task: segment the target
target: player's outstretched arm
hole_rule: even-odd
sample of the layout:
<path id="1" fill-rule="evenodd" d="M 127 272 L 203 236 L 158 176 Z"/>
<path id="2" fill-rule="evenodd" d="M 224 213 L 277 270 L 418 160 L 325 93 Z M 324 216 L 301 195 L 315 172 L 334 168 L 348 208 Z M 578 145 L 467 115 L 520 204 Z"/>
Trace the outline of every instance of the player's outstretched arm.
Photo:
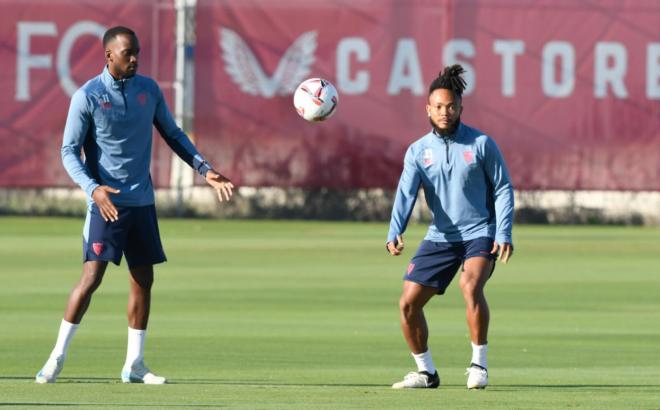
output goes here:
<path id="1" fill-rule="evenodd" d="M 499 255 L 498 260 L 506 264 L 513 253 L 513 245 L 509 243 L 505 243 L 499 244 L 497 242 L 493 242 L 493 247 L 490 254 L 496 254 L 499 250 Z"/>
<path id="2" fill-rule="evenodd" d="M 233 194 L 233 190 L 234 186 L 230 180 L 224 176 L 217 172 L 213 170 L 208 170 L 205 178 L 207 183 L 213 187 L 216 191 L 220 202 L 223 202 L 223 197 L 227 202 Z"/>
<path id="3" fill-rule="evenodd" d="M 401 254 L 404 248 L 404 244 L 403 239 L 401 235 L 397 235 L 396 239 L 393 241 L 389 241 L 386 245 L 387 249 L 392 256 L 397 256 Z"/>

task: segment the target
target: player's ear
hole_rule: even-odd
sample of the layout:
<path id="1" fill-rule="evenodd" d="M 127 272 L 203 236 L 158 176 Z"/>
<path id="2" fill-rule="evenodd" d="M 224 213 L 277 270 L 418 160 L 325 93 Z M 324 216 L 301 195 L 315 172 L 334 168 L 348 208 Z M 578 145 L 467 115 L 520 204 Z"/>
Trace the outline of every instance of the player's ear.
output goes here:
<path id="1" fill-rule="evenodd" d="M 426 107 L 427 116 L 430 117 L 431 117 L 431 110 L 430 105 L 427 104 Z"/>

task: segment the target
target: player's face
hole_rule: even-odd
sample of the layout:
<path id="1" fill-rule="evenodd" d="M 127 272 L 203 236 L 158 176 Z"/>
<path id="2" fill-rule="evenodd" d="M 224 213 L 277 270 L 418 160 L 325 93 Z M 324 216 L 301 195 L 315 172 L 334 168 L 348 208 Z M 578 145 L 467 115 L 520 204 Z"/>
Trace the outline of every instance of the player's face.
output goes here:
<path id="1" fill-rule="evenodd" d="M 462 112 L 461 100 L 455 97 L 454 93 L 447 89 L 435 89 L 429 96 L 428 103 L 426 107 L 428 116 L 433 124 L 441 131 L 453 129 L 456 126 Z"/>
<path id="2" fill-rule="evenodd" d="M 107 45 L 105 53 L 108 69 L 111 75 L 117 79 L 133 77 L 137 72 L 138 66 L 138 58 L 140 50 L 139 42 L 137 37 L 125 34 L 120 34 Z"/>

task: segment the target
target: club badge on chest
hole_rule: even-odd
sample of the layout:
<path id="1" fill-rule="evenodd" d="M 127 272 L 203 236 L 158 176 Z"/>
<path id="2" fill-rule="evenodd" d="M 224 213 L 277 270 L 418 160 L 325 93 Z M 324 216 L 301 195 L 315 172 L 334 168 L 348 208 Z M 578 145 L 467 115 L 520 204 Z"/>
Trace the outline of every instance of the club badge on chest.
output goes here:
<path id="1" fill-rule="evenodd" d="M 427 168 L 430 166 L 434 163 L 433 156 L 433 152 L 431 148 L 426 148 L 423 152 L 423 156 L 422 158 L 424 167 L 428 167 Z"/>

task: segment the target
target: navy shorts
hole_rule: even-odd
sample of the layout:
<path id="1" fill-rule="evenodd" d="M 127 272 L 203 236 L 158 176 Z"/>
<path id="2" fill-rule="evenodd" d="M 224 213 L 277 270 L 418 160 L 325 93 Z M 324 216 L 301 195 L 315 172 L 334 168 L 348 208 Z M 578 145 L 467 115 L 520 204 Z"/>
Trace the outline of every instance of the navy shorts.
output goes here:
<path id="1" fill-rule="evenodd" d="M 423 240 L 416 254 L 410 262 L 403 279 L 409 281 L 438 289 L 438 294 L 443 294 L 453 279 L 461 265 L 467 259 L 473 257 L 483 257 L 494 261 L 498 255 L 490 253 L 493 246 L 493 238 L 483 237 L 472 240 L 459 242 L 435 242 Z"/>
<path id="2" fill-rule="evenodd" d="M 151 265 L 167 261 L 163 250 L 158 227 L 155 205 L 136 207 L 117 207 L 119 216 L 117 221 L 105 221 L 101 215 L 99 209 L 95 203 L 88 208 L 83 234 L 83 262 L 90 261 L 110 261 L 117 265 L 121 262 L 122 254 L 125 255 L 129 268 L 146 265 Z"/>

